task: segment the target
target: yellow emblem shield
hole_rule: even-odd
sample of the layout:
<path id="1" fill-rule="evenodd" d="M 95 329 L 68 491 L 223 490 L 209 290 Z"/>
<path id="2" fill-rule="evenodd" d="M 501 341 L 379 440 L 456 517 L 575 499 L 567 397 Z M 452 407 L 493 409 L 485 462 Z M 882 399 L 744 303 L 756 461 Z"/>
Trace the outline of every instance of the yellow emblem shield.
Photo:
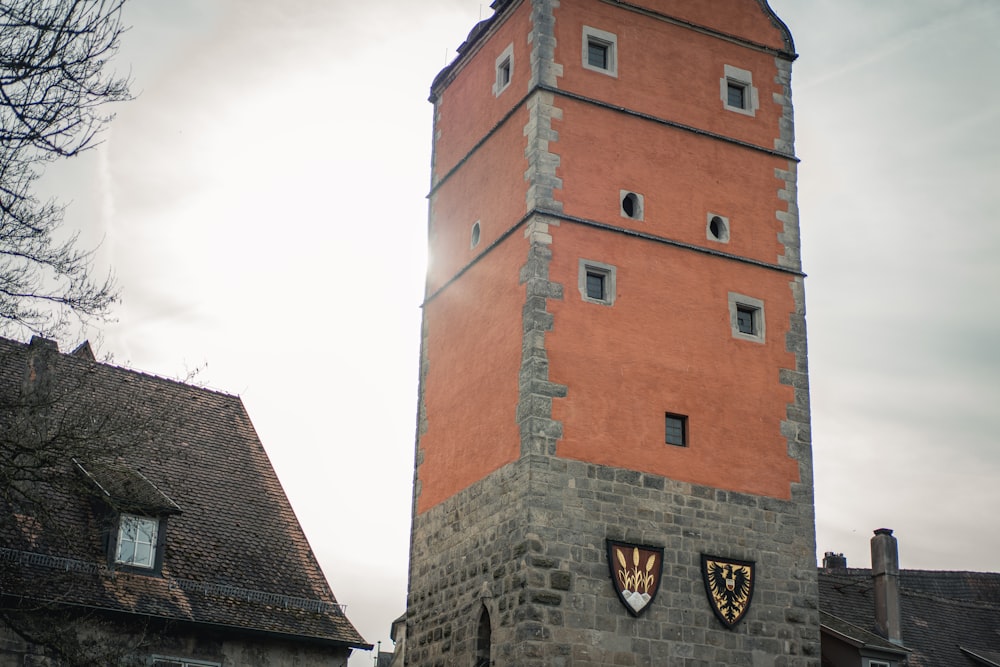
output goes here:
<path id="1" fill-rule="evenodd" d="M 611 577 L 617 595 L 630 614 L 637 616 L 648 608 L 658 590 L 661 578 L 663 561 L 663 548 L 630 544 L 607 540 L 608 558 Z"/>
<path id="2" fill-rule="evenodd" d="M 745 615 L 750 605 L 753 593 L 755 577 L 755 563 L 750 561 L 741 561 L 702 554 L 701 558 L 703 579 L 710 606 L 717 617 L 727 628 L 733 628 Z"/>

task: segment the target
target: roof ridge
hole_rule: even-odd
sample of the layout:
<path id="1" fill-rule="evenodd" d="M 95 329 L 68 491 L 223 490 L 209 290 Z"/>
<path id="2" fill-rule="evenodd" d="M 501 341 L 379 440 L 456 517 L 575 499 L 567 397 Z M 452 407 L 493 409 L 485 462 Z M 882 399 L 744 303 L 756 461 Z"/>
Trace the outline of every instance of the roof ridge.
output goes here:
<path id="1" fill-rule="evenodd" d="M 60 360 L 78 364 L 83 368 L 99 366 L 112 371 L 118 371 L 153 380 L 168 383 L 189 389 L 194 389 L 207 392 L 229 398 L 240 398 L 240 395 L 223 390 L 192 383 L 179 378 L 162 375 L 136 369 L 126 364 L 121 364 L 117 362 L 105 361 L 80 357 L 72 352 L 62 352 L 56 344 L 55 353 L 59 355 Z M 0 343 L 8 343 L 26 349 L 30 348 L 30 343 L 23 343 L 15 339 L 0 337 Z M 51 341 L 54 345 L 56 341 Z"/>
<path id="2" fill-rule="evenodd" d="M 900 586 L 900 593 L 909 597 L 918 598 L 948 604 L 955 606 L 971 608 L 1000 610 L 1000 602 L 965 600 L 942 596 L 915 590 L 911 588 Z"/>

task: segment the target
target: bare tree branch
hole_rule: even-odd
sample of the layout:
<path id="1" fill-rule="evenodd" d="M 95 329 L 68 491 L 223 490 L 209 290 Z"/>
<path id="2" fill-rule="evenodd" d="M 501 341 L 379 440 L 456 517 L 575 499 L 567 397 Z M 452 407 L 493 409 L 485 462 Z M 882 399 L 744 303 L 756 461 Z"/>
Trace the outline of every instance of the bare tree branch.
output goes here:
<path id="1" fill-rule="evenodd" d="M 92 274 L 93 251 L 78 249 L 76 234 L 64 241 L 57 239 L 66 211 L 54 201 L 39 201 L 34 188 L 47 162 L 73 156 L 95 146 L 100 132 L 113 117 L 105 111 L 105 104 L 129 99 L 128 80 L 106 73 L 106 64 L 116 51 L 124 27 L 120 19 L 124 0 L 0 0 L 0 332 L 21 329 L 48 336 L 58 334 L 74 317 L 81 320 L 105 317 L 119 296 L 112 275 L 95 278 Z"/>

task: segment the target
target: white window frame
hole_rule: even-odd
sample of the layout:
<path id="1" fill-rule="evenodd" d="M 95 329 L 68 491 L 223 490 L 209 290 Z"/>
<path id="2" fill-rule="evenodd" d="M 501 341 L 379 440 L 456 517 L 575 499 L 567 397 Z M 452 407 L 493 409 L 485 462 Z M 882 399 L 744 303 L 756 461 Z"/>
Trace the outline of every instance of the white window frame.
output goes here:
<path id="1" fill-rule="evenodd" d="M 617 38 L 615 34 L 585 25 L 583 29 L 582 50 L 582 65 L 584 69 L 597 72 L 617 78 L 618 74 L 618 51 Z M 589 63 L 589 46 L 592 42 L 605 46 L 607 50 L 607 68 L 602 68 Z"/>
<path id="2" fill-rule="evenodd" d="M 752 75 L 750 71 L 726 64 L 724 68 L 724 75 L 720 80 L 720 94 L 724 109 L 752 117 L 754 117 L 759 105 L 759 96 L 757 88 L 753 86 Z M 728 90 L 730 83 L 744 88 L 744 99 L 745 107 L 736 107 L 729 104 Z"/>
<path id="3" fill-rule="evenodd" d="M 613 305 L 616 295 L 616 266 L 590 260 L 580 259 L 579 263 L 578 286 L 582 299 L 589 303 L 605 305 Z M 604 299 L 596 299 L 589 296 L 587 292 L 587 277 L 588 273 L 598 274 L 604 277 Z"/>
<path id="4" fill-rule="evenodd" d="M 509 87 L 513 79 L 514 71 L 514 63 L 513 42 L 511 42 L 497 58 L 495 62 L 495 79 L 493 87 L 493 93 L 497 97 Z M 506 71 L 506 78 L 504 75 Z"/>
<path id="5" fill-rule="evenodd" d="M 159 526 L 159 519 L 151 517 L 122 513 L 119 518 L 118 536 L 115 551 L 115 563 L 132 567 L 147 569 L 152 569 L 156 567 Z M 149 549 L 148 561 L 135 559 L 136 545 L 148 545 Z M 146 532 L 150 538 L 148 542 L 140 539 L 139 529 L 143 524 L 151 529 Z M 123 547 L 127 542 L 132 544 L 132 557 L 123 559 Z M 135 534 L 129 539 L 126 531 L 135 525 Z"/>
<path id="6" fill-rule="evenodd" d="M 764 302 L 759 299 L 729 291 L 728 298 L 732 336 L 737 339 L 761 343 L 766 342 L 766 334 Z M 738 314 L 740 310 L 752 310 L 754 333 L 750 334 L 741 331 L 739 327 Z"/>

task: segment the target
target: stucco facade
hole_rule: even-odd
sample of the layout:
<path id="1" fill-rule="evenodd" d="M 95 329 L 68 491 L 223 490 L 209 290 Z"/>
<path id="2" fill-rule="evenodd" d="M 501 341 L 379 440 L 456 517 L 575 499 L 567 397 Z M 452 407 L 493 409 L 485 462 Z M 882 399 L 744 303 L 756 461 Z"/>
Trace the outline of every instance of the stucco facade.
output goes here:
<path id="1" fill-rule="evenodd" d="M 818 664 L 819 649 L 803 278 L 800 262 L 790 78 L 794 49 L 789 32 L 762 0 L 674 1 L 524 0 L 494 3 L 495 16 L 481 23 L 432 86 L 435 120 L 429 227 L 430 262 L 425 303 L 407 630 L 407 665 L 517 664 L 521 665 Z M 639 618 L 626 613 L 612 586 L 605 541 L 618 540 L 665 549 L 660 593 Z M 756 563 L 756 589 L 745 619 L 731 630 L 715 621 L 699 571 L 702 553 Z M 684 434 L 664 437 L 665 421 Z"/>

